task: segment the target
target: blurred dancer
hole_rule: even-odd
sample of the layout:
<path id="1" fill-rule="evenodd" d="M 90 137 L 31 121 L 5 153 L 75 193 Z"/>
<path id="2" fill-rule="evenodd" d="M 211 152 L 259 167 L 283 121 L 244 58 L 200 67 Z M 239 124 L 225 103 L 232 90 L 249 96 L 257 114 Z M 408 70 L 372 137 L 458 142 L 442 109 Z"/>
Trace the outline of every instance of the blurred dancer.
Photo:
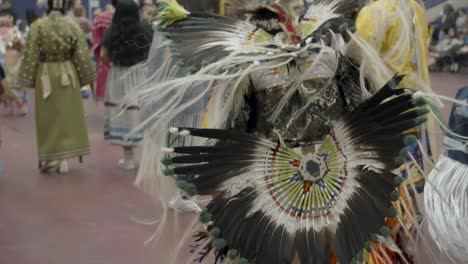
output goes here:
<path id="1" fill-rule="evenodd" d="M 428 44 L 429 36 L 427 26 L 427 22 L 424 9 L 417 1 L 413 0 L 404 1 L 398 0 L 380 0 L 374 2 L 363 8 L 360 12 L 356 21 L 357 35 L 363 39 L 383 57 L 387 66 L 388 66 L 394 75 L 396 73 L 405 75 L 400 87 L 413 87 L 424 92 L 431 92 L 431 86 L 429 76 L 428 60 L 429 56 Z M 434 126 L 433 120 L 429 120 L 428 124 L 413 132 L 425 143 L 426 149 L 422 150 L 416 143 L 410 150 L 421 166 L 427 173 L 431 168 L 423 161 L 421 151 L 429 153 L 436 152 L 436 148 L 435 138 L 430 128 Z M 402 173 L 407 177 L 412 177 L 415 182 L 420 182 L 419 189 L 422 192 L 423 177 L 415 166 L 410 168 L 404 168 Z M 389 19 L 395 16 L 399 16 L 399 19 Z"/>
<path id="2" fill-rule="evenodd" d="M 64 17 L 65 0 L 47 0 L 48 7 L 47 16 L 34 22 L 29 33 L 24 50 L 24 57 L 18 74 L 20 83 L 27 87 L 36 87 L 36 119 L 38 150 L 41 170 L 45 173 L 56 170 L 61 173 L 68 173 L 68 166 L 67 159 L 87 155 L 90 151 L 80 88 L 95 81 L 95 73 L 92 66 L 90 53 L 83 34 L 78 26 Z"/>
<path id="3" fill-rule="evenodd" d="M 122 111 L 120 104 L 125 96 L 145 80 L 145 75 L 143 70 L 130 70 L 131 67 L 147 59 L 148 54 L 152 38 L 152 30 L 147 24 L 140 22 L 139 10 L 137 4 L 132 0 L 122 0 L 117 3 L 115 16 L 114 14 L 112 25 L 106 33 L 102 41 L 104 59 L 111 61 L 112 65 L 107 82 L 106 93 L 105 134 L 105 138 L 113 144 L 123 146 L 123 158 L 119 162 L 119 166 L 126 170 L 132 170 L 136 168 L 133 152 L 133 147 L 138 146 L 143 139 L 143 132 L 133 133 L 129 135 L 139 123 L 139 107 L 134 105 L 125 106 L 126 110 Z"/>
<path id="4" fill-rule="evenodd" d="M 74 7 L 73 12 L 74 10 L 74 21 L 79 25 L 90 44 L 91 42 L 91 35 L 92 25 L 85 15 L 85 8 L 81 5 Z"/>
<path id="5" fill-rule="evenodd" d="M 28 111 L 26 104 L 28 99 L 26 92 L 21 85 L 17 84 L 17 73 L 21 58 L 21 52 L 23 44 L 22 34 L 14 28 L 15 22 L 15 15 L 12 11 L 11 6 L 5 6 L 5 8 L 0 11 L 0 36 L 4 45 L 4 49 L 2 49 L 0 62 L 4 65 L 6 76 L 6 83 L 7 89 L 4 103 L 8 114 L 14 114 L 25 115 Z"/>
<path id="6" fill-rule="evenodd" d="M 93 50 L 95 57 L 97 65 L 97 80 L 96 84 L 95 97 L 97 101 L 103 101 L 105 96 L 106 81 L 107 81 L 109 71 L 111 67 L 111 63 L 103 59 L 102 47 L 101 42 L 106 32 L 112 24 L 112 20 L 115 12 L 115 8 L 110 8 L 99 14 L 96 18 L 94 22 L 92 32 L 93 46 Z M 115 6 L 117 1 L 118 0 L 113 0 L 111 5 Z"/>
<path id="7" fill-rule="evenodd" d="M 142 22 L 146 23 L 150 25 L 156 9 L 153 5 L 147 4 L 143 4 L 140 9 L 140 14 Z"/>
<path id="8" fill-rule="evenodd" d="M 400 87 L 411 87 L 421 92 L 432 93 L 429 75 L 428 60 L 429 54 L 428 47 L 429 37 L 424 7 L 414 0 L 379 0 L 369 4 L 360 11 L 356 23 L 357 35 L 378 53 L 390 70 L 390 74 L 401 74 L 405 77 L 400 84 Z M 399 169 L 401 178 L 410 179 L 404 183 L 410 186 L 414 186 L 413 192 L 423 192 L 425 182 L 424 178 L 432 168 L 432 162 L 428 162 L 433 153 L 437 153 L 434 131 L 435 122 L 430 115 L 427 123 L 406 131 L 406 134 L 412 134 L 419 140 L 407 145 L 406 150 L 409 154 L 404 158 L 405 162 Z M 394 232 L 394 236 L 404 240 L 408 238 L 397 234 L 403 228 L 412 228 L 410 216 L 419 214 L 418 209 L 411 205 L 411 197 L 407 197 L 395 204 L 401 214 L 402 222 L 396 221 L 388 221 L 388 225 Z M 386 252 L 394 258 L 399 257 L 393 252 Z M 405 198 L 405 193 L 400 191 L 401 196 Z M 369 67 L 369 71 L 377 71 Z"/>

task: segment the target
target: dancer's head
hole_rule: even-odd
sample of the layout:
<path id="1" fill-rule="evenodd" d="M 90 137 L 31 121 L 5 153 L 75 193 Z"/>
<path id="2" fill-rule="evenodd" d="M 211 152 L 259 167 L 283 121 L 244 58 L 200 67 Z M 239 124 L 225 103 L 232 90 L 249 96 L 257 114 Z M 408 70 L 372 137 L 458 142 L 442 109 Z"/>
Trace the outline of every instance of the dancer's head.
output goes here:
<path id="1" fill-rule="evenodd" d="M 47 13 L 49 13 L 53 11 L 58 11 L 62 13 L 63 14 L 65 14 L 66 2 L 65 0 L 48 0 L 48 9 Z M 69 2 L 74 2 L 72 1 L 71 1 Z"/>

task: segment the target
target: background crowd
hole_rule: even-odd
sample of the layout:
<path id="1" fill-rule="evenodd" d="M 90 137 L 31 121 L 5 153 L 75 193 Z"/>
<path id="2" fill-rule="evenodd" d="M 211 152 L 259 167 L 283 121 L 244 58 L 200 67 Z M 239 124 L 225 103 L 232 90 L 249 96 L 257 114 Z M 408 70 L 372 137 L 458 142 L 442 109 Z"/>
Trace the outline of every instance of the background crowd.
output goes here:
<path id="1" fill-rule="evenodd" d="M 430 63 L 432 70 L 439 71 L 459 72 L 462 66 L 466 66 L 468 59 L 468 17 L 467 12 L 468 8 L 461 8 L 457 10 L 450 4 L 446 4 L 443 8 L 441 16 L 431 24 L 433 31 L 431 42 L 431 59 Z"/>

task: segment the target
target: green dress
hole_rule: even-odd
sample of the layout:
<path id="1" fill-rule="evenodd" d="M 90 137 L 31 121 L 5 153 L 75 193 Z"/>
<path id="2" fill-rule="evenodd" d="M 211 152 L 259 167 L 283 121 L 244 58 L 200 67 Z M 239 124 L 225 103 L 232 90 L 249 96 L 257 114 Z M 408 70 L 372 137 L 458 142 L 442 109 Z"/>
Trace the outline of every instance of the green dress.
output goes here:
<path id="1" fill-rule="evenodd" d="M 78 26 L 67 20 L 59 13 L 54 12 L 39 20 L 32 25 L 23 51 L 24 55 L 18 74 L 19 81 L 26 87 L 33 87 L 37 90 L 35 94 L 36 104 L 36 123 L 39 160 L 44 161 L 61 160 L 76 157 L 82 157 L 90 152 L 87 129 L 81 95 L 81 87 L 94 82 L 96 77 L 91 59 L 91 55 L 84 36 Z"/>

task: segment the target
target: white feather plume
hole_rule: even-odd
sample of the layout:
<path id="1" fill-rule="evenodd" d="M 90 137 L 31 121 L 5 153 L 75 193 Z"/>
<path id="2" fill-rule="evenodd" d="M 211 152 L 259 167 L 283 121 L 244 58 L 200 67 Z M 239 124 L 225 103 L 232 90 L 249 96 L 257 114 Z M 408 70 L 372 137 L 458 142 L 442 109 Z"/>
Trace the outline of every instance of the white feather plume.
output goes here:
<path id="1" fill-rule="evenodd" d="M 37 6 L 41 8 L 43 7 L 47 7 L 48 3 L 47 5 L 47 0 L 38 0 L 37 2 Z"/>

